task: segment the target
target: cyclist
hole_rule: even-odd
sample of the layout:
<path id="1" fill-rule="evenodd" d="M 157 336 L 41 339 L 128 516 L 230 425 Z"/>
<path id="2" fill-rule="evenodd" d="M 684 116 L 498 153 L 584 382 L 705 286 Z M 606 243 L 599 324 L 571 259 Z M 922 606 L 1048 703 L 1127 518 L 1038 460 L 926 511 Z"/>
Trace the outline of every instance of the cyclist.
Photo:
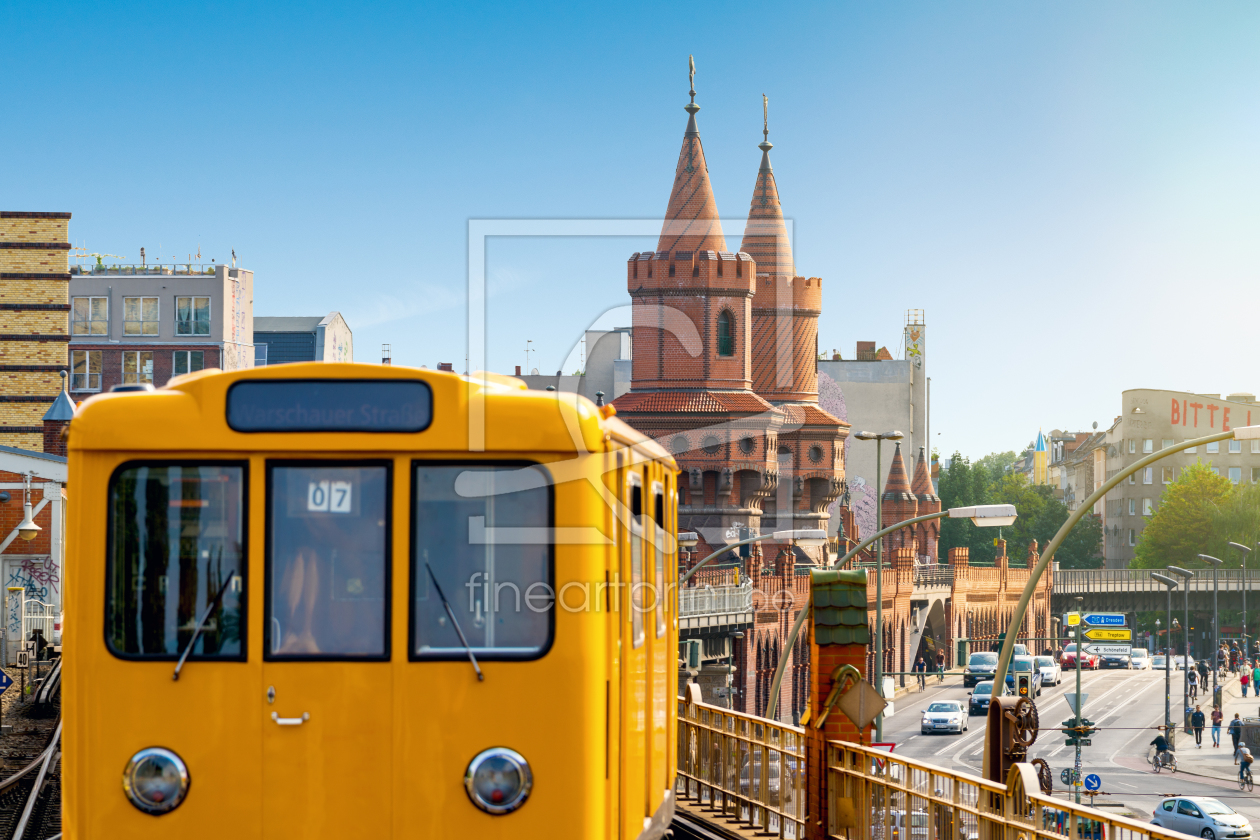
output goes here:
<path id="1" fill-rule="evenodd" d="M 946 657 L 943 649 L 937 653 L 937 667 L 938 683 L 943 683 L 946 666 Z"/>
<path id="2" fill-rule="evenodd" d="M 1190 668 L 1187 672 L 1186 678 L 1188 687 L 1188 695 L 1191 700 L 1196 699 L 1197 695 L 1198 681 L 1198 673 L 1194 668 Z"/>
<path id="3" fill-rule="evenodd" d="M 926 663 L 924 657 L 919 657 L 918 661 L 913 665 L 912 670 L 916 673 L 916 677 L 920 691 L 925 690 L 926 686 Z"/>
<path id="4" fill-rule="evenodd" d="M 1156 753 L 1154 757 L 1154 762 L 1158 764 L 1167 762 L 1171 757 L 1171 746 L 1161 730 L 1150 744 L 1155 747 Z"/>
<path id="5" fill-rule="evenodd" d="M 1244 746 L 1240 750 L 1240 758 L 1239 762 L 1240 766 L 1239 777 L 1239 781 L 1244 781 L 1250 774 L 1250 767 L 1253 759 L 1248 748 Z"/>

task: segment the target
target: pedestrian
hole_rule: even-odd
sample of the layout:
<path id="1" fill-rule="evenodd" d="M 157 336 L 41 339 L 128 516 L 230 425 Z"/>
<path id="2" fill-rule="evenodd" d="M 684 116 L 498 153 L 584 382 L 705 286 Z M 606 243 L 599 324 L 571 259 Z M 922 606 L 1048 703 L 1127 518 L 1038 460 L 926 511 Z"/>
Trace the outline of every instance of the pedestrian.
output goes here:
<path id="1" fill-rule="evenodd" d="M 1196 670 L 1192 668 L 1187 671 L 1186 677 L 1188 688 L 1188 695 L 1191 700 L 1197 698 L 1198 674 Z"/>
<path id="2" fill-rule="evenodd" d="M 938 682 L 943 682 L 946 668 L 946 657 L 944 649 L 938 650 L 937 659 Z"/>
<path id="3" fill-rule="evenodd" d="M 1202 747 L 1202 732 L 1206 721 L 1205 716 L 1201 709 L 1201 706 L 1196 705 L 1195 710 L 1191 716 L 1191 725 L 1193 729 L 1196 743 L 1200 750 Z"/>
<path id="4" fill-rule="evenodd" d="M 1252 662 L 1251 683 L 1253 687 L 1260 687 L 1260 659 L 1259 659 Z M 1259 692 L 1257 696 L 1260 696 Z"/>
<path id="5" fill-rule="evenodd" d="M 1241 738 L 1242 724 L 1239 713 L 1235 713 L 1234 719 L 1229 723 L 1228 730 L 1233 743 L 1235 762 L 1237 764 L 1239 744 Z"/>
<path id="6" fill-rule="evenodd" d="M 1211 716 L 1212 724 L 1212 729 L 1213 747 L 1219 748 L 1220 744 L 1221 727 L 1223 715 L 1219 706 L 1214 706 Z"/>
<path id="7" fill-rule="evenodd" d="M 919 657 L 918 661 L 914 665 L 912 669 L 916 674 L 918 685 L 921 691 L 926 689 L 926 663 L 924 657 Z"/>
<path id="8" fill-rule="evenodd" d="M 1243 698 L 1247 696 L 1248 687 L 1250 680 L 1250 672 L 1247 670 L 1243 670 L 1239 678 Z"/>

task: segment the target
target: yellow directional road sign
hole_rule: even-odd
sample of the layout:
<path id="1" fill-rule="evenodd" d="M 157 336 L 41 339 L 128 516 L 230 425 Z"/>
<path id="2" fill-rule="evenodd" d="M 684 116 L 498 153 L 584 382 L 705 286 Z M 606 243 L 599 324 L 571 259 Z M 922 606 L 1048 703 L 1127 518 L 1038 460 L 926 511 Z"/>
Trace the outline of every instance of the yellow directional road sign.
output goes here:
<path id="1" fill-rule="evenodd" d="M 1130 641 L 1132 637 L 1130 629 L 1124 628 L 1092 628 L 1084 631 L 1084 636 L 1088 639 L 1096 641 Z"/>
<path id="2" fill-rule="evenodd" d="M 1066 626 L 1075 627 L 1081 623 L 1080 613 L 1073 612 L 1065 614 L 1066 622 Z"/>

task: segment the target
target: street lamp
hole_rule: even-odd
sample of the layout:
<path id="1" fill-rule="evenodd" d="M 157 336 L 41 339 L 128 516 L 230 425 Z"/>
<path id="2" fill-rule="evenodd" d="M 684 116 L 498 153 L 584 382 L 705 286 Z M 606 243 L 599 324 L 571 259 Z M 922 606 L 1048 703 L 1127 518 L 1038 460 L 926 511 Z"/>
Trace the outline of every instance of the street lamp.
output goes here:
<path id="1" fill-rule="evenodd" d="M 1171 697 L 1170 678 L 1171 642 L 1166 646 L 1165 661 L 1165 734 L 1171 734 Z M 1172 617 L 1172 590 L 1178 587 L 1178 581 L 1168 576 L 1157 573 L 1152 573 L 1152 578 L 1165 585 L 1167 593 L 1167 606 L 1169 641 L 1171 640 L 1173 618 Z M 1159 620 L 1156 620 L 1158 635 Z"/>
<path id="2" fill-rule="evenodd" d="M 1195 572 L 1169 565 L 1166 569 L 1184 580 L 1185 584 L 1183 588 L 1184 600 L 1183 645 L 1184 646 L 1182 667 L 1189 671 L 1189 616 L 1188 612 L 1189 580 L 1195 576 Z M 1184 717 L 1188 717 L 1189 711 L 1188 707 L 1189 703 L 1188 688 L 1188 672 L 1183 678 Z"/>
<path id="3" fill-rule="evenodd" d="M 883 543 L 882 538 L 876 545 L 877 568 L 876 583 L 876 636 L 875 669 L 876 687 L 880 697 L 884 697 L 883 676 L 883 650 L 882 547 Z M 882 531 L 882 442 L 886 440 L 899 441 L 905 436 L 899 431 L 880 433 L 860 431 L 853 436 L 860 440 L 876 442 L 876 532 Z M 883 714 L 876 717 L 876 742 L 883 742 Z"/>
<path id="4" fill-rule="evenodd" d="M 1018 516 L 1015 506 L 1007 504 L 952 508 L 903 521 L 879 531 L 859 543 L 831 567 L 839 569 L 873 543 L 878 542 L 882 546 L 882 538 L 900 529 L 923 522 L 943 518 L 968 518 L 979 527 L 1004 527 L 1012 525 Z M 806 601 L 789 633 L 772 684 L 770 701 L 766 717 L 773 719 L 779 690 L 790 652 L 802 628 L 810 609 L 810 602 Z M 882 616 L 882 598 L 878 594 L 877 615 Z M 882 587 L 877 576 L 877 593 L 882 594 Z M 974 628 L 969 626 L 968 636 L 974 636 Z M 876 664 L 882 669 L 882 660 Z M 882 572 L 882 559 L 879 567 Z"/>
<path id="5" fill-rule="evenodd" d="M 1213 576 L 1213 644 L 1212 651 L 1219 650 L 1219 620 L 1218 597 L 1219 588 L 1218 571 L 1222 563 L 1222 560 L 1203 554 L 1199 554 L 1198 559 L 1212 564 Z M 1215 702 L 1217 683 L 1217 669 L 1213 666 L 1212 673 L 1213 703 Z M 1246 651 L 1244 639 L 1244 655 Z"/>
<path id="6" fill-rule="evenodd" d="M 1229 542 L 1228 545 L 1242 552 L 1242 570 L 1241 574 L 1242 580 L 1242 636 L 1243 650 L 1244 656 L 1247 652 L 1246 611 L 1247 571 L 1246 563 L 1251 549 L 1247 546 L 1234 542 Z"/>

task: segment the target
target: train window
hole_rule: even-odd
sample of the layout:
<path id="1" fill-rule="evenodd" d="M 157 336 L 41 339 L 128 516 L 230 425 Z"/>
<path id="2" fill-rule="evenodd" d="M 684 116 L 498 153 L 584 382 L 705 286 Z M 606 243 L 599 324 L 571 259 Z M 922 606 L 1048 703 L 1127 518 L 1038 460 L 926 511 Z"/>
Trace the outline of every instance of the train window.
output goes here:
<path id="1" fill-rule="evenodd" d="M 126 658 L 175 659 L 192 637 L 197 620 L 213 604 L 190 656 L 197 658 L 244 659 L 244 516 L 245 466 L 239 465 L 197 463 L 146 463 L 125 466 L 114 473 L 109 487 L 109 531 L 107 573 L 106 640 L 113 654 Z"/>
<path id="2" fill-rule="evenodd" d="M 630 491 L 631 532 L 630 539 L 630 587 L 632 638 L 632 644 L 635 649 L 643 645 L 645 639 L 643 625 L 643 567 L 642 550 L 644 534 L 643 509 L 643 490 L 638 476 L 632 476 Z"/>
<path id="3" fill-rule="evenodd" d="M 666 531 L 664 495 L 661 485 L 654 485 L 654 524 L 655 580 L 656 592 L 655 603 L 656 623 L 656 638 L 665 636 L 666 628 L 664 606 L 668 593 L 665 581 L 665 542 L 667 538 Z"/>
<path id="4" fill-rule="evenodd" d="M 413 478 L 411 659 L 416 660 L 466 659 L 467 655 L 459 630 L 479 659 L 532 659 L 542 656 L 551 645 L 555 597 L 552 564 L 552 499 L 548 474 L 538 466 L 415 462 Z"/>
<path id="5" fill-rule="evenodd" d="M 388 659 L 388 625 L 387 590 L 390 510 L 389 467 L 385 465 L 269 464 L 268 498 L 267 595 L 266 650 L 268 659 Z"/>

